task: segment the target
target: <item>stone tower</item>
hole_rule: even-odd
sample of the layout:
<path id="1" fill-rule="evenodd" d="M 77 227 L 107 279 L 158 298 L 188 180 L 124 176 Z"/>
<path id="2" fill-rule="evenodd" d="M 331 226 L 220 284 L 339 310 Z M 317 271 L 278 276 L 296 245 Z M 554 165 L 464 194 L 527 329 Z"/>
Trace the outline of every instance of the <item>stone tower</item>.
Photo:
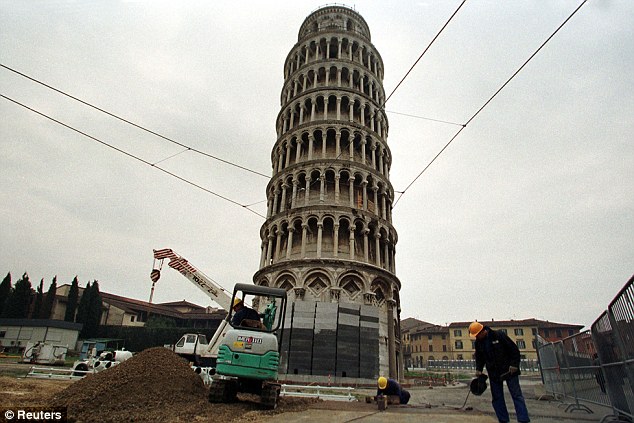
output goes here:
<path id="1" fill-rule="evenodd" d="M 380 55 L 371 42 L 370 30 L 362 16 L 348 6 L 324 6 L 310 14 L 301 25 L 297 42 L 291 49 L 284 63 L 284 82 L 281 94 L 281 109 L 276 121 L 277 139 L 271 152 L 272 176 L 266 191 L 268 203 L 267 219 L 261 228 L 262 249 L 260 267 L 253 277 L 254 284 L 285 288 L 290 296 L 286 318 L 281 373 L 291 379 L 296 375 L 370 379 L 382 375 L 400 378 L 402 374 L 399 321 L 400 301 L 400 282 L 395 274 L 395 248 L 398 236 L 392 224 L 393 187 L 388 179 L 392 158 L 387 142 L 388 120 L 382 106 L 385 100 L 383 85 L 384 66 Z"/>

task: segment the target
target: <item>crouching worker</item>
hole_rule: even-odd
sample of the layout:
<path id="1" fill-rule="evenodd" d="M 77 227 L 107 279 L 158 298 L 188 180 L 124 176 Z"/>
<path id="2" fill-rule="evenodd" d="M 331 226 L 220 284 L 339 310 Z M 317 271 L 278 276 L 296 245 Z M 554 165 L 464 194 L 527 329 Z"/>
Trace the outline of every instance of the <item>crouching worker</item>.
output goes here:
<path id="1" fill-rule="evenodd" d="M 408 404 L 410 397 L 410 393 L 406 390 L 402 388 L 398 382 L 393 379 L 388 379 L 382 376 L 378 378 L 378 383 L 377 396 L 381 395 L 388 396 L 398 396 L 400 400 L 400 404 Z"/>

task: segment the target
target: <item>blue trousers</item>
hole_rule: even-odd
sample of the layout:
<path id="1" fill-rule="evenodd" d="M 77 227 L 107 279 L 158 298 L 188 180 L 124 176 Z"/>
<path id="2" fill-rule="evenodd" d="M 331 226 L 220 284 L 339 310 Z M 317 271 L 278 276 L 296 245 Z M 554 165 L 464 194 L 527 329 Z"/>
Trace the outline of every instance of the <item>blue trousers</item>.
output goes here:
<path id="1" fill-rule="evenodd" d="M 528 412 L 519 382 L 519 377 L 515 376 L 506 381 L 509 391 L 513 400 L 518 422 L 530 422 Z M 504 397 L 503 386 L 504 381 L 498 381 L 490 380 L 490 384 L 492 396 L 492 404 L 499 422 L 509 422 L 510 420 Z"/>

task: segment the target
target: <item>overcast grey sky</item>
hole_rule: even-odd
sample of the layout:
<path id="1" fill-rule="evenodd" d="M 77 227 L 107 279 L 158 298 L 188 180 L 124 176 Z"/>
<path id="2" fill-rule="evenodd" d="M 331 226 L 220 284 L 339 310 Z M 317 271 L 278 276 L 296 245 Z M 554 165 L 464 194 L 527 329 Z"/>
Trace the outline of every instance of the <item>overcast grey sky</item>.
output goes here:
<path id="1" fill-rule="evenodd" d="M 468 320 L 536 318 L 590 326 L 634 272 L 634 157 L 633 126 L 634 1 L 590 0 L 501 93 L 469 124 L 442 155 L 399 199 L 392 216 L 399 235 L 395 265 L 401 282 L 402 315 L 440 324 Z M 15 1 L 0 1 L 0 63 L 193 148 L 269 175 L 283 78 L 283 63 L 307 14 L 326 3 L 315 1 Z M 144 300 L 149 299 L 153 248 L 172 248 L 229 290 L 237 282 L 251 282 L 259 262 L 261 217 L 0 98 L 0 273 L 11 272 L 14 282 L 27 270 L 34 285 L 44 277 L 46 288 L 55 274 L 61 285 L 77 275 L 82 284 L 97 279 L 103 291 Z M 395 190 L 402 192 L 461 127 L 404 115 L 465 123 L 581 3 L 573 0 L 487 1 L 469 0 L 385 106 L 390 120 L 388 141 L 393 155 L 391 179 Z M 385 65 L 385 91 L 392 90 L 458 6 L 460 1 L 359 1 L 352 5 L 366 20 Z M 0 93 L 154 164 L 184 149 L 105 115 L 0 67 Z M 159 166 L 208 189 L 265 215 L 267 179 L 189 151 L 161 162 Z M 209 300 L 176 271 L 166 270 L 155 288 L 155 302 L 183 300 L 207 306 Z"/>

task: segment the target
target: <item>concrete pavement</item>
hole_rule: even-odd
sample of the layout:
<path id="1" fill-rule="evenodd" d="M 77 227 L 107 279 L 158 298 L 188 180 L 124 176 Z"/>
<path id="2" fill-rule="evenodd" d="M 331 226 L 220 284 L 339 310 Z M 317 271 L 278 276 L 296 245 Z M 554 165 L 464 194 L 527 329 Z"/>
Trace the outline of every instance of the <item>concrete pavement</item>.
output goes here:
<path id="1" fill-rule="evenodd" d="M 462 383 L 445 387 L 416 387 L 408 389 L 412 395 L 409 404 L 404 406 L 388 406 L 387 410 L 379 412 L 376 403 L 323 401 L 315 404 L 305 411 L 272 416 L 262 421 L 271 422 L 277 421 L 292 422 L 339 423 L 350 422 L 377 423 L 394 422 L 419 422 L 423 421 L 437 423 L 493 423 L 497 421 L 490 402 L 491 398 L 489 389 L 480 397 L 470 394 L 467 399 L 468 389 L 467 384 Z M 522 387 L 532 423 L 579 422 L 597 422 L 612 411 L 608 408 L 586 404 L 592 412 L 581 411 L 565 412 L 567 403 L 537 399 L 543 392 L 540 384 L 522 381 Z M 511 418 L 514 419 L 513 403 L 507 391 L 505 395 Z M 376 391 L 359 389 L 354 392 L 359 395 L 374 395 Z"/>

